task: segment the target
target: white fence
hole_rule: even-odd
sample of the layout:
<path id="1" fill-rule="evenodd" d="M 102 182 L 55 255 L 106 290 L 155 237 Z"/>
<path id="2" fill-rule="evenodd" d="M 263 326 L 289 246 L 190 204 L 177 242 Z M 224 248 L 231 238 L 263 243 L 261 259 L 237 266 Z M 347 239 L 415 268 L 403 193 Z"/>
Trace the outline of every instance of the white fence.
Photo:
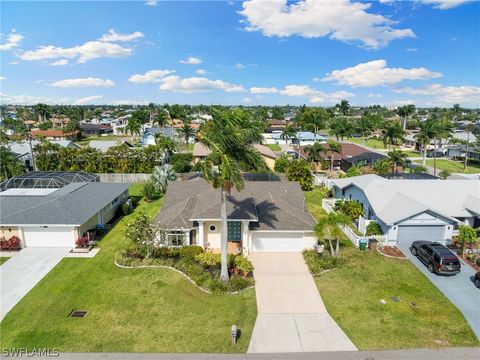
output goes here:
<path id="1" fill-rule="evenodd" d="M 333 187 L 333 182 L 329 179 L 325 176 L 327 175 L 314 174 L 314 186 L 324 186 L 328 188 L 330 191 Z"/>
<path id="2" fill-rule="evenodd" d="M 144 182 L 149 180 L 152 174 L 140 173 L 99 173 L 98 175 L 100 179 L 100 182 L 126 183 L 133 183 Z"/>
<path id="3" fill-rule="evenodd" d="M 359 242 L 360 238 L 349 226 L 340 226 L 341 229 L 348 239 L 357 247 L 359 246 Z M 334 211 L 335 199 L 323 199 L 322 202 L 322 208 L 328 213 L 332 212 Z"/>

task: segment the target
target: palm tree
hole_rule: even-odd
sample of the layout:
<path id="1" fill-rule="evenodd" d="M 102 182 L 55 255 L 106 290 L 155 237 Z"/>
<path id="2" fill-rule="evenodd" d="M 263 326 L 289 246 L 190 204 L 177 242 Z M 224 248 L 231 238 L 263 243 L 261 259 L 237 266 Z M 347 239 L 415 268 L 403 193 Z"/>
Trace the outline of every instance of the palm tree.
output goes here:
<path id="1" fill-rule="evenodd" d="M 142 125 L 138 119 L 139 118 L 131 116 L 133 117 L 129 118 L 127 123 L 125 127 L 125 129 L 127 133 L 130 132 L 135 141 L 135 135 L 136 135 L 140 136 L 141 128 L 142 130 Z"/>
<path id="2" fill-rule="evenodd" d="M 381 176 L 387 175 L 390 171 L 390 164 L 387 158 L 374 163 L 373 168 L 373 169 L 375 172 L 377 174 Z"/>
<path id="3" fill-rule="evenodd" d="M 152 123 L 153 121 L 153 115 L 155 108 L 155 103 L 154 105 L 151 101 L 148 105 L 149 118 L 149 122 Z"/>
<path id="4" fill-rule="evenodd" d="M 9 178 L 23 173 L 25 169 L 22 163 L 7 146 L 0 146 L 0 179 L 9 179 Z"/>
<path id="5" fill-rule="evenodd" d="M 403 117 L 403 130 L 407 129 L 406 128 L 407 118 L 412 114 L 415 112 L 415 105 L 411 104 L 407 105 L 405 105 L 398 108 L 397 110 L 397 114 L 402 117 Z"/>
<path id="6" fill-rule="evenodd" d="M 283 130 L 280 136 L 280 137 L 283 141 L 284 139 L 286 144 L 288 143 L 288 140 L 290 140 L 296 137 L 296 132 L 292 125 L 291 124 L 287 124 Z"/>
<path id="7" fill-rule="evenodd" d="M 467 169 L 468 161 L 469 150 L 470 142 L 470 133 L 474 131 L 476 127 L 475 126 L 474 124 L 468 124 L 465 129 L 467 131 L 467 135 L 466 144 L 465 143 L 466 148 L 464 160 L 464 171 L 468 170 Z"/>
<path id="8" fill-rule="evenodd" d="M 153 123 L 158 125 L 160 128 L 163 135 L 163 128 L 167 125 L 169 121 L 169 117 L 167 112 L 163 110 L 161 110 L 157 112 L 153 120 Z"/>
<path id="9" fill-rule="evenodd" d="M 447 139 L 451 137 L 453 132 L 453 126 L 452 122 L 448 119 L 444 117 L 444 118 L 440 119 L 436 119 L 434 127 L 435 127 L 434 150 L 434 176 L 436 176 L 437 170 L 436 164 L 437 156 L 437 150 L 441 145 L 442 139 Z"/>
<path id="10" fill-rule="evenodd" d="M 339 239 L 342 235 L 341 227 L 348 225 L 352 221 L 350 221 L 349 217 L 344 214 L 337 212 L 333 211 L 329 213 L 320 217 L 315 228 L 315 230 L 323 235 L 329 242 L 330 252 L 332 256 L 337 256 L 339 253 Z M 332 243 L 332 238 L 336 238 L 336 246 L 334 250 Z"/>
<path id="11" fill-rule="evenodd" d="M 318 167 L 318 163 L 322 161 L 323 159 L 322 155 L 320 154 L 325 152 L 325 148 L 322 144 L 318 143 L 314 143 L 313 145 L 307 146 L 303 149 L 307 155 L 307 160 L 314 164 Z"/>
<path id="12" fill-rule="evenodd" d="M 364 147 L 366 138 L 369 136 L 377 129 L 378 125 L 381 121 L 380 117 L 376 115 L 373 115 L 369 113 L 365 113 L 360 119 L 358 119 L 355 125 L 356 129 L 360 134 L 362 137 L 362 147 L 363 145 Z"/>
<path id="13" fill-rule="evenodd" d="M 391 146 L 396 143 L 400 140 L 402 140 L 404 135 L 405 135 L 405 132 L 402 127 L 398 122 L 387 121 L 384 126 L 384 129 L 382 130 L 383 134 L 383 138 L 382 139 L 385 147 L 386 147 L 388 143 L 388 149 L 391 149 Z"/>
<path id="14" fill-rule="evenodd" d="M 337 140 L 341 140 L 342 142 L 345 137 L 350 137 L 354 134 L 354 129 L 353 125 L 346 117 L 342 116 L 333 119 L 330 124 L 330 134 L 336 137 Z"/>
<path id="15" fill-rule="evenodd" d="M 203 124 L 202 129 L 198 136 L 201 143 L 205 145 L 211 152 L 201 166 L 204 179 L 215 188 L 220 189 L 221 203 L 221 279 L 225 281 L 229 280 L 227 264 L 227 240 L 228 234 L 227 211 L 227 196 L 233 188 L 240 192 L 244 187 L 244 181 L 240 169 L 240 163 L 246 164 L 252 168 L 258 168 L 266 166 L 259 153 L 253 148 L 252 144 L 260 142 L 262 137 L 259 127 L 252 121 L 249 114 L 241 110 L 216 111 L 213 114 L 213 119 Z"/>
<path id="16" fill-rule="evenodd" d="M 397 174 L 398 166 L 405 166 L 408 156 L 403 151 L 395 149 L 394 149 L 388 152 L 388 159 L 390 163 L 392 166 L 392 172 Z"/>
<path id="17" fill-rule="evenodd" d="M 348 100 L 342 99 L 344 100 L 341 100 L 340 104 L 337 104 L 337 107 L 344 116 L 347 115 L 351 107 Z"/>
<path id="18" fill-rule="evenodd" d="M 152 181 L 155 187 L 160 193 L 165 194 L 166 190 L 167 190 L 168 182 L 175 181 L 177 177 L 172 165 L 166 164 L 162 166 L 155 166 L 152 176 Z"/>
<path id="19" fill-rule="evenodd" d="M 437 129 L 436 128 L 434 120 L 428 120 L 423 122 L 419 126 L 419 132 L 414 135 L 415 140 L 419 143 L 422 156 L 423 160 L 422 161 L 422 165 L 425 166 L 426 164 L 426 156 L 427 148 L 433 138 L 435 138 Z"/>
<path id="20" fill-rule="evenodd" d="M 299 120 L 301 126 L 305 129 L 311 130 L 314 134 L 314 142 L 316 142 L 316 138 L 318 131 L 326 127 L 329 117 L 328 113 L 324 109 L 312 108 L 308 108 L 301 113 Z"/>
<path id="21" fill-rule="evenodd" d="M 327 146 L 329 146 L 325 149 L 324 150 L 325 152 L 330 151 L 331 153 L 331 163 L 330 170 L 333 171 L 334 159 L 334 155 L 335 153 L 340 154 L 342 151 L 342 144 L 338 142 L 332 141 L 328 141 Z"/>
<path id="22" fill-rule="evenodd" d="M 183 136 L 186 146 L 188 147 L 189 140 L 190 138 L 195 136 L 196 132 L 194 128 L 188 122 L 184 122 L 184 123 L 177 131 L 179 134 Z"/>

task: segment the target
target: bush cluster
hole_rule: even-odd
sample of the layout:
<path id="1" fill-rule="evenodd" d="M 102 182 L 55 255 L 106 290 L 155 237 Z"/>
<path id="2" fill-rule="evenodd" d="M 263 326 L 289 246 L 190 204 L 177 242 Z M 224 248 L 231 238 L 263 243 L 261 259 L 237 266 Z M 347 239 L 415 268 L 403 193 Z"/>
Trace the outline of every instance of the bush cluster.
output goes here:
<path id="1" fill-rule="evenodd" d="M 315 275 L 321 273 L 322 271 L 329 270 L 339 267 L 345 264 L 346 259 L 342 257 L 333 257 L 325 252 L 321 254 L 318 253 L 314 250 L 305 250 L 303 253 L 304 258 L 308 266 L 311 273 Z"/>
<path id="2" fill-rule="evenodd" d="M 15 251 L 20 250 L 21 246 L 21 242 L 19 238 L 17 236 L 13 235 L 8 240 L 4 237 L 0 238 L 0 250 L 7 251 Z"/>

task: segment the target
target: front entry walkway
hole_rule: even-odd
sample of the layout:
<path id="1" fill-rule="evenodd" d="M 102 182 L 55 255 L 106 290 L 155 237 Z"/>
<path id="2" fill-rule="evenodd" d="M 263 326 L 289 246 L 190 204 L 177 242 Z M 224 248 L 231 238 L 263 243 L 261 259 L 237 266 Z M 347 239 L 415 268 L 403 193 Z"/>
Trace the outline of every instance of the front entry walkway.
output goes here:
<path id="1" fill-rule="evenodd" d="M 274 353 L 297 352 L 339 351 L 347 351 L 358 350 L 327 312 L 314 281 L 304 261 L 301 253 L 253 253 L 250 257 L 253 263 L 258 314 L 248 349 L 248 353 Z"/>
<path id="2" fill-rule="evenodd" d="M 16 255 L 0 266 L 0 281 L 1 285 L 0 308 L 0 320 L 2 320 L 9 311 L 56 265 L 72 248 L 40 247 L 27 247 L 22 250 Z"/>

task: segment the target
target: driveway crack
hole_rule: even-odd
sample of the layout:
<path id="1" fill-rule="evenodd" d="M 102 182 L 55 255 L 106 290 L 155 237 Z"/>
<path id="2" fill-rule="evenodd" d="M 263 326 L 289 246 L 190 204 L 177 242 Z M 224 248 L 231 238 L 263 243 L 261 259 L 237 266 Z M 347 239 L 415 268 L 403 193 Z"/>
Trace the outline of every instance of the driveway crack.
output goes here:
<path id="1" fill-rule="evenodd" d="M 301 337 L 299 333 L 297 324 L 295 314 L 292 314 L 293 319 L 295 326 L 295 327 L 299 341 L 302 353 L 303 351 L 304 353 L 303 345 Z"/>

